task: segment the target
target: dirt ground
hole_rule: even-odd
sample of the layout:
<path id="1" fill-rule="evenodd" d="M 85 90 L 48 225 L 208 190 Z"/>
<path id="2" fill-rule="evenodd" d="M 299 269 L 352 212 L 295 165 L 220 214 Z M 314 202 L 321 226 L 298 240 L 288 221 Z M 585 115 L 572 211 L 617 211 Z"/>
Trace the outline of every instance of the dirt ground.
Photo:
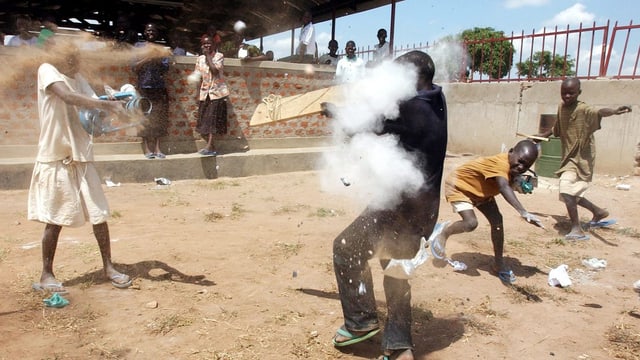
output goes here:
<path id="1" fill-rule="evenodd" d="M 114 215 L 110 223 L 113 258 L 119 268 L 135 278 L 133 288 L 118 290 L 102 278 L 98 248 L 89 225 L 62 231 L 55 264 L 56 275 L 68 287 L 70 305 L 59 309 L 44 307 L 43 294 L 31 291 L 31 283 L 40 276 L 42 224 L 26 221 L 26 191 L 0 191 L 2 198 L 0 248 L 0 284 L 4 290 L 0 306 L 0 359 L 365 359 L 380 356 L 380 337 L 337 351 L 330 342 L 342 319 L 332 264 L 332 240 L 362 209 L 346 199 L 321 192 L 317 172 L 301 172 L 243 178 L 178 181 L 163 189 L 153 184 L 122 184 L 118 187 L 104 187 Z M 447 254 L 469 266 L 465 272 L 455 272 L 449 265 L 430 261 L 419 269 L 413 281 L 413 335 L 418 359 L 640 359 L 640 298 L 631 285 L 640 278 L 640 178 L 597 174 L 590 195 L 591 200 L 608 208 L 618 224 L 592 231 L 590 241 L 566 242 L 563 235 L 568 229 L 565 206 L 559 202 L 555 180 L 542 178 L 534 194 L 519 197 L 527 209 L 541 216 L 547 231 L 527 224 L 500 198 L 499 202 L 506 222 L 506 257 L 518 278 L 515 286 L 505 286 L 488 271 L 492 256 L 488 224 L 480 214 L 478 230 L 449 239 Z M 573 284 L 566 288 L 548 286 L 548 271 L 565 263 Z M 384 321 L 386 310 L 382 286 L 382 273 L 376 260 L 372 261 L 380 316 Z M 607 268 L 597 271 L 583 266 L 582 259 L 606 259 Z M 458 219 L 444 201 L 439 214 L 442 220 Z M 468 158 L 447 158 L 447 171 Z M 630 191 L 616 190 L 619 183 L 630 184 Z"/>

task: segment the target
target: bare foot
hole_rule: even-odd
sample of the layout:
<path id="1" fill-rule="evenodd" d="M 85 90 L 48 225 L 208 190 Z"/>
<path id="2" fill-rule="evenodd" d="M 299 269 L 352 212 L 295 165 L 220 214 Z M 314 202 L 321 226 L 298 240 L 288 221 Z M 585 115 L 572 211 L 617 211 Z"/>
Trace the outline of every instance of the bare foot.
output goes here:
<path id="1" fill-rule="evenodd" d="M 405 350 L 401 350 L 385 351 L 385 355 L 384 355 L 378 359 L 386 360 L 388 359 L 391 360 L 414 360 L 414 358 L 413 353 L 411 349 L 407 349 Z"/>

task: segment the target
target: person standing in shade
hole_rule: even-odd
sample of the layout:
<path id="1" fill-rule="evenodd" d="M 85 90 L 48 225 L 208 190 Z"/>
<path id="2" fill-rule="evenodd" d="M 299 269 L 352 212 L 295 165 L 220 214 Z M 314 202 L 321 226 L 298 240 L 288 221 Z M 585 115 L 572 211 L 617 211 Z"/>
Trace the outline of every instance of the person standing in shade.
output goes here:
<path id="1" fill-rule="evenodd" d="M 601 118 L 631 112 L 631 108 L 627 106 L 621 106 L 615 109 L 609 108 L 596 108 L 578 100 L 581 90 L 580 80 L 576 78 L 569 78 L 562 81 L 560 92 L 562 103 L 558 105 L 557 120 L 553 128 L 539 135 L 541 137 L 547 137 L 552 134 L 560 138 L 562 150 L 562 156 L 560 168 L 555 174 L 560 176 L 559 187 L 560 198 L 565 203 L 571 223 L 571 231 L 564 236 L 568 240 L 589 240 L 589 236 L 584 233 L 578 214 L 578 205 L 592 212 L 592 218 L 587 225 L 591 227 L 607 226 L 613 224 L 613 220 L 604 220 L 609 216 L 609 212 L 585 198 L 585 194 L 592 180 L 596 154 L 594 133 L 601 128 Z"/>
<path id="2" fill-rule="evenodd" d="M 112 263 L 109 230 L 107 223 L 110 213 L 109 207 L 101 185 L 101 180 L 95 168 L 92 139 L 82 126 L 79 116 L 79 109 L 99 109 L 116 116 L 127 115 L 122 102 L 96 99 L 86 80 L 78 74 L 80 52 L 77 47 L 60 39 L 45 42 L 48 60 L 39 66 L 37 74 L 37 92 L 40 129 L 37 154 L 28 195 L 28 219 L 46 224 L 42 239 L 42 272 L 39 281 L 33 284 L 33 289 L 62 294 L 67 293 L 66 287 L 54 276 L 53 263 L 60 233 L 63 227 L 78 227 L 88 222 L 92 223 L 94 235 L 98 243 L 105 276 L 115 288 L 131 287 L 132 281 L 128 275 L 118 272 Z"/>
<path id="3" fill-rule="evenodd" d="M 299 38 L 299 42 L 297 50 L 297 54 L 299 58 L 298 62 L 303 63 L 315 63 L 317 58 L 316 38 L 315 29 L 312 20 L 312 14 L 308 11 L 303 12 L 302 20 L 303 26 L 301 30 Z"/>
<path id="4" fill-rule="evenodd" d="M 207 140 L 207 144 L 198 152 L 204 156 L 217 156 L 213 142 L 214 134 L 226 134 L 227 130 L 227 110 L 229 91 L 224 76 L 224 55 L 218 51 L 218 44 L 213 36 L 205 34 L 201 39 L 201 50 L 203 54 L 199 56 L 196 61 L 194 73 L 190 76 L 201 79 L 200 83 L 199 98 L 199 106 L 196 130 L 201 136 Z"/>
<path id="5" fill-rule="evenodd" d="M 298 41 L 298 45 L 294 54 L 290 56 L 279 58 L 278 61 L 283 62 L 303 63 L 312 64 L 317 63 L 317 52 L 315 28 L 312 21 L 312 16 L 309 11 L 305 11 L 301 18 L 302 26 Z"/>
<path id="6" fill-rule="evenodd" d="M 365 65 L 364 61 L 356 56 L 356 45 L 353 40 L 349 40 L 346 44 L 345 51 L 346 55 L 339 60 L 336 67 L 335 76 L 337 83 L 352 83 L 364 77 L 365 73 Z"/>
<path id="7" fill-rule="evenodd" d="M 379 41 L 375 46 L 375 50 L 373 56 L 373 63 L 378 64 L 387 59 L 391 59 L 390 47 L 389 49 L 389 44 L 386 40 L 387 36 L 387 31 L 382 28 L 377 31 L 377 37 Z"/>
<path id="8" fill-rule="evenodd" d="M 156 55 L 149 55 L 137 60 L 134 66 L 134 70 L 138 77 L 138 89 L 140 96 L 149 99 L 153 105 L 150 113 L 147 117 L 147 121 L 138 134 L 143 140 L 143 145 L 145 157 L 149 159 L 163 159 L 167 156 L 161 151 L 160 144 L 160 138 L 167 136 L 168 132 L 169 121 L 168 117 L 169 105 L 168 95 L 165 82 L 165 77 L 168 70 L 170 61 L 169 57 L 159 57 Z M 140 48 L 154 45 L 159 39 L 160 34 L 156 25 L 152 23 L 145 24 L 144 33 L 145 41 L 137 42 L 133 47 Z M 154 54 L 154 52 L 149 52 L 149 54 Z"/>
<path id="9" fill-rule="evenodd" d="M 26 15 L 18 15 L 15 21 L 16 35 L 12 37 L 9 41 L 7 45 L 10 46 L 20 47 L 21 46 L 32 46 L 36 45 L 38 40 L 37 36 L 33 35 L 30 31 L 33 26 L 33 23 L 30 17 Z"/>
<path id="10" fill-rule="evenodd" d="M 385 120 L 380 134 L 392 134 L 398 137 L 399 145 L 416 158 L 416 163 L 425 181 L 415 194 L 403 194 L 398 205 L 390 209 L 378 210 L 368 207 L 333 240 L 333 262 L 344 319 L 344 324 L 337 331 L 333 339 L 334 346 L 343 347 L 362 342 L 376 335 L 380 330 L 376 300 L 374 295 L 372 273 L 369 262 L 376 255 L 385 269 L 392 259 L 409 259 L 414 257 L 419 250 L 422 237 L 430 235 L 437 221 L 440 204 L 440 193 L 447 143 L 447 109 L 445 97 L 441 87 L 432 83 L 435 72 L 435 66 L 430 56 L 420 51 L 412 51 L 399 57 L 396 62 L 416 67 L 415 96 L 399 104 L 399 116 L 394 119 Z M 397 278 L 385 275 L 383 282 L 388 312 L 382 340 L 383 359 L 414 360 L 413 343 L 411 335 L 412 318 L 411 309 L 411 287 L 408 278 Z"/>
<path id="11" fill-rule="evenodd" d="M 340 59 L 339 55 L 337 53 L 338 47 L 339 49 L 338 41 L 334 39 L 331 39 L 328 44 L 329 53 L 321 56 L 318 60 L 318 64 L 337 66 L 337 64 Z"/>

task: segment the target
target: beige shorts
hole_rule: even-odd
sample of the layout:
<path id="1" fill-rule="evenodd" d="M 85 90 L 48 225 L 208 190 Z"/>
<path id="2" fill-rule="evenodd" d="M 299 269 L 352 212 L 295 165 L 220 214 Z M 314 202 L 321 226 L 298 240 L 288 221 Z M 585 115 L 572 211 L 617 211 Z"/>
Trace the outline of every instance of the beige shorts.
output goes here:
<path id="1" fill-rule="evenodd" d="M 589 186 L 588 182 L 578 179 L 577 173 L 573 171 L 564 171 L 561 175 L 559 182 L 559 194 L 565 194 L 577 197 L 584 197 L 585 194 Z"/>
<path id="2" fill-rule="evenodd" d="M 54 225 L 77 227 L 88 221 L 93 225 L 105 222 L 109 217 L 110 213 L 107 201 L 103 191 L 101 181 L 93 163 L 84 163 L 72 162 L 66 165 L 61 161 L 45 163 L 36 162 L 31 181 L 28 198 L 28 219 Z"/>
<path id="3" fill-rule="evenodd" d="M 457 213 L 467 210 L 473 210 L 474 206 L 470 202 L 460 201 L 455 201 L 451 203 L 454 212 Z"/>

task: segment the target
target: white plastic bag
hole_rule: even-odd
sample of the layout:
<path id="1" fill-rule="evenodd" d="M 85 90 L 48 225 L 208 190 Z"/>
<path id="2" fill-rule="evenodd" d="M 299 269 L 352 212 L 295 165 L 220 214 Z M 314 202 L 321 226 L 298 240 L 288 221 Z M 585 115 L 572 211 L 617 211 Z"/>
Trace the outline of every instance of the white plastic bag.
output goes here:
<path id="1" fill-rule="evenodd" d="M 556 268 L 551 270 L 548 275 L 548 282 L 550 286 L 555 286 L 566 287 L 571 286 L 572 283 L 567 271 L 569 265 L 563 264 Z"/>

